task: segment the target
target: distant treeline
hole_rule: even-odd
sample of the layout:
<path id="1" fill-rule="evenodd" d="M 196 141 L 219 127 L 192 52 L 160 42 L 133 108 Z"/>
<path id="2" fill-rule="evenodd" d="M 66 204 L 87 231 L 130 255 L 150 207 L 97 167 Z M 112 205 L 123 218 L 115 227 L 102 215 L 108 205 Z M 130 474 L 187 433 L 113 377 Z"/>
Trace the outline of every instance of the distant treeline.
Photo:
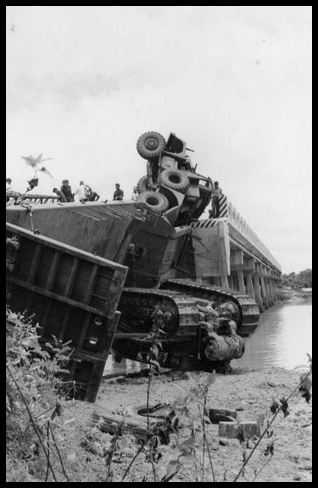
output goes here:
<path id="1" fill-rule="evenodd" d="M 294 289 L 307 288 L 311 288 L 312 286 L 312 269 L 308 269 L 301 271 L 298 273 L 292 272 L 288 274 L 284 274 L 282 275 L 282 279 L 283 285 L 292 287 Z"/>

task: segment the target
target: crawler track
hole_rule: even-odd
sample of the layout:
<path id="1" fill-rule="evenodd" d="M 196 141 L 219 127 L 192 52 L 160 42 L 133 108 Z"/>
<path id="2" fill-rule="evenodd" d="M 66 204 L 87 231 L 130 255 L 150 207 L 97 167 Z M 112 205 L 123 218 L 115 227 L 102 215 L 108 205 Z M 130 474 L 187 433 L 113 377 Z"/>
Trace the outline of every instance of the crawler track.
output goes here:
<path id="1" fill-rule="evenodd" d="M 187 365 L 189 361 L 198 369 L 208 370 L 211 365 L 198 360 L 200 353 L 200 345 L 198 341 L 198 332 L 200 320 L 200 314 L 196 304 L 199 298 L 211 301 L 218 307 L 229 306 L 233 312 L 233 318 L 237 324 L 239 335 L 246 335 L 257 326 L 259 311 L 254 301 L 249 296 L 234 294 L 212 286 L 186 282 L 181 280 L 168 280 L 161 284 L 160 289 L 130 288 L 124 288 L 119 304 L 121 315 L 119 327 L 113 344 L 113 348 L 119 360 L 123 357 L 148 363 L 147 355 L 153 340 L 152 331 L 154 313 L 157 307 L 162 311 L 164 318 L 160 339 L 162 350 L 158 359 L 161 366 L 181 368 L 181 364 Z"/>
<path id="2" fill-rule="evenodd" d="M 172 279 L 162 283 L 160 288 L 164 290 L 169 290 L 178 291 L 197 298 L 206 299 L 212 301 L 218 306 L 227 303 L 227 302 L 232 304 L 236 312 L 233 318 L 236 321 L 238 333 L 242 336 L 248 336 L 257 327 L 260 315 L 259 308 L 253 298 L 248 295 L 244 295 L 234 290 L 229 291 L 211 285 L 185 281 L 178 279 Z"/>

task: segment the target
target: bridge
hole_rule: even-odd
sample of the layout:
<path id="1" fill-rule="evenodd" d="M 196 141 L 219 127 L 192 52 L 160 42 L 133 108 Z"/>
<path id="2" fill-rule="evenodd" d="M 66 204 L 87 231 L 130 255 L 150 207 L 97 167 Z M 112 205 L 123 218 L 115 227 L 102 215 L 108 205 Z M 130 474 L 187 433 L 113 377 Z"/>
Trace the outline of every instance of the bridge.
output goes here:
<path id="1" fill-rule="evenodd" d="M 194 237 L 193 242 L 197 273 L 201 277 L 201 281 L 236 290 L 243 294 L 247 294 L 253 297 L 258 305 L 261 312 L 273 305 L 277 299 L 278 285 L 281 279 L 281 268 L 278 262 L 235 208 L 228 200 L 226 196 L 222 195 L 220 205 L 220 214 L 219 218 L 200 220 L 192 224 Z"/>
<path id="2" fill-rule="evenodd" d="M 194 272 L 190 277 L 201 282 L 236 290 L 242 294 L 248 294 L 254 298 L 261 311 L 273 305 L 277 299 L 278 291 L 278 285 L 281 279 L 281 267 L 274 257 L 230 202 L 225 195 L 222 195 L 220 203 L 220 217 L 202 220 L 192 223 L 192 248 L 191 256 L 185 254 L 183 258 L 194 260 Z M 53 213 L 53 208 L 61 210 L 66 204 L 57 204 L 58 197 L 54 196 L 31 194 L 20 195 L 14 194 L 7 194 L 9 210 L 8 219 L 14 224 L 18 218 L 20 226 L 30 228 L 30 217 L 27 212 L 27 204 L 49 204 Z M 35 205 L 32 209 L 33 213 L 37 213 L 37 225 L 47 226 L 48 235 L 52 232 L 51 225 L 52 221 L 44 223 L 47 219 L 45 213 L 40 210 L 39 206 Z M 73 209 L 74 204 L 70 210 L 86 214 L 90 212 L 87 207 L 77 206 Z M 121 207 L 128 209 L 134 207 L 134 202 L 128 201 L 122 203 Z M 63 230 L 60 226 L 59 232 Z"/>

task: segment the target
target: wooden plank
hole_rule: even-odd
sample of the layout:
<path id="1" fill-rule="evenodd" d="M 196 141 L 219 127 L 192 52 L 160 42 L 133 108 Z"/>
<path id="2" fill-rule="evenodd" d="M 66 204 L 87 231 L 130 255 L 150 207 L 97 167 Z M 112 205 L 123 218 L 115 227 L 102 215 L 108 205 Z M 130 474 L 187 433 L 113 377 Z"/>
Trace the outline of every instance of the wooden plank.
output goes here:
<path id="1" fill-rule="evenodd" d="M 6 223 L 6 227 L 8 231 L 26 238 L 39 244 L 46 247 L 46 246 L 69 254 L 84 260 L 87 260 L 92 263 L 97 264 L 103 267 L 108 267 L 113 270 L 121 271 L 124 269 L 128 271 L 127 267 L 115 262 L 88 252 L 53 239 L 42 235 L 34 234 L 30 231 L 23 228 L 10 223 Z"/>
<path id="2" fill-rule="evenodd" d="M 66 287 L 65 292 L 65 296 L 67 299 L 71 295 L 75 281 L 80 261 L 79 258 L 75 257 L 74 258 L 73 266 L 72 268 L 69 277 Z"/>
<path id="3" fill-rule="evenodd" d="M 46 334 L 47 329 L 49 329 L 49 322 L 50 314 L 52 306 L 52 300 L 50 300 L 47 306 L 44 314 L 41 318 L 41 321 L 40 326 L 42 327 L 42 331 L 41 335 L 43 336 L 47 335 Z"/>
<path id="4" fill-rule="evenodd" d="M 64 341 L 65 333 L 69 320 L 71 313 L 71 307 L 68 306 L 66 309 L 66 312 L 63 319 L 61 330 L 59 336 L 59 340 Z"/>
<path id="5" fill-rule="evenodd" d="M 41 244 L 37 244 L 35 248 L 34 253 L 31 264 L 27 280 L 29 282 L 28 283 L 32 284 L 35 278 L 42 251 L 42 247 Z"/>
<path id="6" fill-rule="evenodd" d="M 53 298 L 59 301 L 83 310 L 96 314 L 105 316 L 105 311 L 103 310 L 97 309 L 80 302 L 65 297 L 31 284 L 12 276 L 7 276 L 7 280 L 16 284 L 26 289 L 47 297 Z"/>
<path id="7" fill-rule="evenodd" d="M 139 439 L 146 439 L 150 436 L 147 426 L 147 419 L 143 420 L 141 417 L 139 418 L 126 417 L 115 414 L 110 411 L 104 409 L 92 413 L 92 425 L 96 427 L 103 432 L 107 432 L 113 434 L 117 433 L 119 430 L 125 433 L 129 433 L 133 435 Z M 163 420 L 161 418 L 160 421 L 156 420 L 150 419 L 150 429 L 154 428 L 158 423 L 163 424 Z"/>
<path id="8" fill-rule="evenodd" d="M 93 291 L 93 287 L 96 279 L 96 275 L 98 270 L 98 266 L 95 264 L 92 269 L 91 274 L 86 290 L 84 301 L 84 303 L 88 304 L 89 302 L 90 297 Z"/>
<path id="9" fill-rule="evenodd" d="M 84 341 L 88 328 L 91 318 L 91 314 L 87 314 L 85 318 L 83 326 L 81 332 L 79 340 L 77 345 L 77 349 L 83 349 L 83 345 Z"/>
<path id="10" fill-rule="evenodd" d="M 119 270 L 116 271 L 113 276 L 107 297 L 107 303 L 108 301 L 107 310 L 107 316 L 113 317 L 117 309 L 118 303 L 121 295 L 122 289 L 121 284 L 124 285 L 125 279 L 128 271 L 128 267 L 127 269 Z"/>
<path id="11" fill-rule="evenodd" d="M 117 311 L 116 311 L 113 318 L 109 319 L 108 319 L 104 333 L 102 339 L 100 343 L 99 352 L 99 354 L 104 356 L 107 359 L 109 352 L 110 349 L 112 345 L 118 326 L 121 315 L 121 312 Z"/>
<path id="12" fill-rule="evenodd" d="M 51 291 L 53 287 L 54 282 L 58 269 L 58 265 L 61 258 L 61 253 L 55 249 L 53 259 L 51 265 L 46 284 L 46 289 L 47 291 Z"/>

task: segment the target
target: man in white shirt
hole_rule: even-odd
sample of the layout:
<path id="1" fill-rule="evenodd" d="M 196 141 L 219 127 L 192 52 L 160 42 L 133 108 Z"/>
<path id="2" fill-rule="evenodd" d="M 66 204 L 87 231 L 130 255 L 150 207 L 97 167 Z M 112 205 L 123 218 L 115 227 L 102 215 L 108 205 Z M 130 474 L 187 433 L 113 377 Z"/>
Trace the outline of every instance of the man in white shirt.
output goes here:
<path id="1" fill-rule="evenodd" d="M 75 192 L 75 195 L 78 195 L 78 200 L 82 203 L 83 203 L 88 200 L 88 199 L 86 195 L 86 187 L 83 181 L 80 181 L 79 186 Z"/>
<path id="2" fill-rule="evenodd" d="M 131 197 L 133 201 L 137 201 L 138 199 L 138 192 L 137 187 L 134 187 L 133 190 L 132 197 Z"/>

